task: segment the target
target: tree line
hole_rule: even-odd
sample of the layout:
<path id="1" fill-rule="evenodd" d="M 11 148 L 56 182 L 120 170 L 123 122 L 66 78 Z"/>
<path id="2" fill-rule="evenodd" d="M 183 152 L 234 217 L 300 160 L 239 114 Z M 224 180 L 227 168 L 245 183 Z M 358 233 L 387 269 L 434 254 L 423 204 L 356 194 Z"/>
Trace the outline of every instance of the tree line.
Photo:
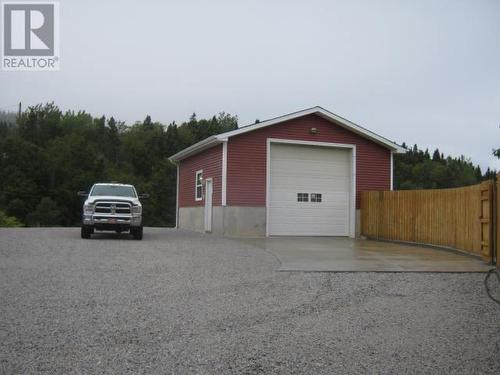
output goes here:
<path id="1" fill-rule="evenodd" d="M 495 178 L 496 171 L 488 169 L 483 173 L 479 165 L 474 165 L 472 161 L 463 156 L 457 157 L 446 156 L 437 149 L 431 154 L 427 148 L 424 152 L 416 145 L 409 147 L 404 142 L 403 147 L 407 149 L 407 153 L 394 155 L 394 188 L 397 190 L 420 189 L 434 189 L 459 187 L 471 185 L 479 183 L 484 180 Z"/>
<path id="2" fill-rule="evenodd" d="M 103 117 L 95 118 L 83 111 L 68 111 L 64 113 L 53 103 L 30 107 L 13 122 L 0 120 L 0 225 L 7 225 L 48 226 L 55 225 L 70 226 L 79 225 L 83 201 L 75 193 L 81 190 L 88 190 L 94 182 L 106 182 L 115 181 L 134 184 L 139 192 L 147 192 L 151 196 L 142 206 L 146 226 L 171 226 L 175 224 L 176 189 L 176 167 L 167 158 L 173 154 L 209 136 L 237 128 L 237 117 L 226 113 L 221 113 L 209 119 L 197 119 L 195 114 L 179 125 L 174 122 L 166 125 L 154 121 L 148 116 L 141 122 L 128 126 L 123 122 Z"/>
<path id="3" fill-rule="evenodd" d="M 88 190 L 93 183 L 115 181 L 134 184 L 139 191 L 149 193 L 151 198 L 143 203 L 145 226 L 173 226 L 175 222 L 176 190 L 176 167 L 167 158 L 173 154 L 209 136 L 236 129 L 238 125 L 238 117 L 223 112 L 208 119 L 198 119 L 195 114 L 180 124 L 173 122 L 167 125 L 154 121 L 148 115 L 143 121 L 128 125 L 111 117 L 94 117 L 83 111 L 67 111 L 63 113 L 53 102 L 30 107 L 19 116 L 12 113 L 0 113 L 0 226 L 72 226 L 79 225 L 83 200 L 75 194 L 80 190 Z M 416 145 L 410 148 L 404 145 L 408 150 L 406 154 L 394 155 L 394 181 L 396 189 L 418 189 L 458 187 L 477 183 L 494 175 L 494 171 L 488 170 L 483 174 L 480 168 L 462 156 L 458 157 L 445 156 L 436 149 L 431 156 L 428 150 L 422 151 Z"/>

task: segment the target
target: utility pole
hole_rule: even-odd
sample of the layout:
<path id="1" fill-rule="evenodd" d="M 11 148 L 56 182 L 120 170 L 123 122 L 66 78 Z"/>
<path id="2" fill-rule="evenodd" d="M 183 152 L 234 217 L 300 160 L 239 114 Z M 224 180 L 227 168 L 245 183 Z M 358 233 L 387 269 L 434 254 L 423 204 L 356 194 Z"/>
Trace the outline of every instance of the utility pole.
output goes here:
<path id="1" fill-rule="evenodd" d="M 21 117 L 22 109 L 22 104 L 23 103 L 19 102 L 18 115 L 19 119 Z"/>

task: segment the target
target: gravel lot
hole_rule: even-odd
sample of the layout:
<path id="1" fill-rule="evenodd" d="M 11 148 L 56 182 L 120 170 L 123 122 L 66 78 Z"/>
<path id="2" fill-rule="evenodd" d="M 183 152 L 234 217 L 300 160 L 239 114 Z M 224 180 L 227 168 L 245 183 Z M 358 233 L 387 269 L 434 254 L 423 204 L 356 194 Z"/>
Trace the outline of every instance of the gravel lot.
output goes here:
<path id="1" fill-rule="evenodd" d="M 7 374 L 49 374 L 236 373 L 299 373 L 303 374 L 342 373 L 429 373 L 500 374 L 500 307 L 487 298 L 483 284 L 484 274 L 326 273 L 276 272 L 279 264 L 273 255 L 243 242 L 181 231 L 146 228 L 143 242 L 112 235 L 103 235 L 91 240 L 80 240 L 78 228 L 33 229 L 0 229 L 0 372 Z"/>

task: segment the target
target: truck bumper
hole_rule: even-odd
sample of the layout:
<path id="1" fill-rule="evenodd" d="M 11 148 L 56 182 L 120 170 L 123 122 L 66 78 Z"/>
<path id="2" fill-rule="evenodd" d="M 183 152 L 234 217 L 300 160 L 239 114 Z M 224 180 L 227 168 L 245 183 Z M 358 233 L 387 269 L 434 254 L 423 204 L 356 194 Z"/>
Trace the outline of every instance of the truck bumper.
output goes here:
<path id="1" fill-rule="evenodd" d="M 109 230 L 113 230 L 117 229 L 126 230 L 132 227 L 140 227 L 142 224 L 142 216 L 138 215 L 124 216 L 96 215 L 83 215 L 82 222 L 83 225 L 96 228 L 96 229 Z"/>

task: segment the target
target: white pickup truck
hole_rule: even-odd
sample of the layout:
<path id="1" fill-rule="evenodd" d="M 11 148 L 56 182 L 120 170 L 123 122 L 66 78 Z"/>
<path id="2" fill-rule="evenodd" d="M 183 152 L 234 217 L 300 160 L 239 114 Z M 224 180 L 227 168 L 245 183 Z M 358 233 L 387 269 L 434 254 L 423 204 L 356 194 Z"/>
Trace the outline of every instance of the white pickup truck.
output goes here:
<path id="1" fill-rule="evenodd" d="M 77 194 L 86 198 L 83 207 L 83 212 L 81 230 L 81 237 L 87 239 L 91 237 L 95 230 L 102 231 L 129 232 L 136 240 L 141 240 L 143 236 L 142 215 L 142 206 L 139 200 L 148 198 L 149 194 L 142 194 L 138 195 L 136 190 L 133 185 L 115 183 L 97 183 L 92 186 L 90 192 L 81 191 Z"/>

